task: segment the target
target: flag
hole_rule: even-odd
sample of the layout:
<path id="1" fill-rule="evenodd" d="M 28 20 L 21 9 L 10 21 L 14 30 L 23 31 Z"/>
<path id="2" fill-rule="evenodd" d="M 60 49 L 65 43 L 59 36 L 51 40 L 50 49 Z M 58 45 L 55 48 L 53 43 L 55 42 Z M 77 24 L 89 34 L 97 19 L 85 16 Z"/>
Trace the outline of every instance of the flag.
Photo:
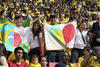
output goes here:
<path id="1" fill-rule="evenodd" d="M 23 43 L 25 39 L 24 40 L 25 35 L 24 37 L 25 32 L 24 34 L 24 28 L 22 27 L 18 28 L 17 26 L 16 28 L 14 21 L 13 23 L 7 18 L 5 18 L 1 20 L 0 23 L 0 42 L 2 42 L 5 46 L 7 51 L 15 52 L 14 51 L 14 49 L 19 45 Z"/>
<path id="2" fill-rule="evenodd" d="M 18 45 L 22 44 L 23 39 L 22 38 L 21 34 L 23 34 L 23 33 L 21 33 L 17 32 L 17 30 L 15 24 L 8 20 L 9 21 L 5 21 L 1 27 L 2 29 L 1 34 L 2 38 L 2 42 L 5 46 L 7 51 L 15 52 L 14 51 L 14 50 Z M 21 31 L 23 32 L 25 30 Z"/>
<path id="3" fill-rule="evenodd" d="M 3 24 L 0 24 L 0 43 L 2 43 L 2 33 L 1 32 L 3 28 Z"/>
<path id="4" fill-rule="evenodd" d="M 25 22 L 21 25 L 24 27 L 26 27 L 30 26 L 30 23 L 31 19 L 29 18 L 23 21 Z"/>
<path id="5" fill-rule="evenodd" d="M 15 26 L 10 24 L 9 22 L 7 25 L 6 23 L 3 27 L 3 31 L 2 29 L 3 35 L 3 44 L 5 45 L 6 49 L 7 50 L 12 52 L 13 50 L 14 52 L 14 32 Z"/>
<path id="6" fill-rule="evenodd" d="M 46 50 L 60 50 L 64 49 L 68 47 L 69 48 L 73 48 L 75 36 L 76 25 L 76 21 L 72 21 L 74 22 L 70 22 L 66 24 L 62 24 L 54 25 L 44 24 L 45 40 L 46 46 Z"/>
<path id="7" fill-rule="evenodd" d="M 18 46 L 23 43 L 23 40 L 21 34 L 25 34 L 23 33 L 21 33 L 17 32 L 16 26 L 9 23 L 7 25 L 6 23 L 3 27 L 3 31 L 2 29 L 3 35 L 3 43 L 5 46 L 7 51 L 15 52 L 14 51 L 14 49 Z M 24 30 L 23 29 L 23 31 L 24 31 Z"/>
<path id="8" fill-rule="evenodd" d="M 4 18 L 0 17 L 0 43 L 2 43 L 2 39 L 3 33 L 1 33 L 3 29 L 4 24 L 10 23 L 10 24 L 14 25 L 14 23 L 10 22 L 11 21 L 7 18 Z"/>

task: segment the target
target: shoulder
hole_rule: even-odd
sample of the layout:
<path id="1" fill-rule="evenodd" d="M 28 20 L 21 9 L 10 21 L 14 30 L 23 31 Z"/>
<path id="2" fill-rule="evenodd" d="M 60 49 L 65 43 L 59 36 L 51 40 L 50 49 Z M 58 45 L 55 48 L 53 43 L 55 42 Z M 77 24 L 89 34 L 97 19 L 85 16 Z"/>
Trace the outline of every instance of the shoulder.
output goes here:
<path id="1" fill-rule="evenodd" d="M 83 30 L 85 31 L 82 31 L 82 33 L 87 35 L 88 31 L 87 30 Z"/>
<path id="2" fill-rule="evenodd" d="M 15 25 L 15 28 L 23 28 L 23 29 L 25 28 L 21 26 L 19 27 Z"/>
<path id="3" fill-rule="evenodd" d="M 15 26 L 15 30 L 20 30 L 24 31 L 25 29 L 25 28 L 21 26 L 22 27 L 19 27 Z"/>
<path id="4" fill-rule="evenodd" d="M 24 27 L 24 31 L 26 32 L 26 34 L 32 35 L 31 27 L 27 27 L 25 29 Z"/>
<path id="5" fill-rule="evenodd" d="M 22 61 L 22 64 L 26 66 L 29 66 L 27 65 L 29 64 L 24 61 Z"/>
<path id="6" fill-rule="evenodd" d="M 20 28 L 25 29 L 25 28 L 21 26 Z"/>
<path id="7" fill-rule="evenodd" d="M 31 31 L 31 27 L 25 27 L 24 29 L 27 31 Z"/>
<path id="8" fill-rule="evenodd" d="M 97 57 L 95 56 L 93 56 L 89 59 L 92 60 L 97 60 Z"/>
<path id="9" fill-rule="evenodd" d="M 40 63 L 36 64 L 30 63 L 30 67 L 36 67 L 34 66 L 38 67 L 41 67 L 41 64 Z"/>
<path id="10" fill-rule="evenodd" d="M 94 22 L 93 25 L 98 25 L 98 22 Z"/>
<path id="11" fill-rule="evenodd" d="M 82 57 L 79 57 L 79 60 L 83 59 L 83 55 Z"/>
<path id="12" fill-rule="evenodd" d="M 28 64 L 26 62 L 22 60 L 23 65 L 24 64 Z"/>
<path id="13" fill-rule="evenodd" d="M 8 65 L 11 66 L 15 66 L 16 64 L 15 60 L 12 60 L 8 62 Z"/>
<path id="14" fill-rule="evenodd" d="M 9 64 L 16 63 L 15 60 L 12 60 L 8 62 Z"/>
<path id="15" fill-rule="evenodd" d="M 71 64 L 71 67 L 76 67 L 76 65 L 75 64 Z"/>
<path id="16" fill-rule="evenodd" d="M 40 62 L 39 64 L 38 62 L 38 66 L 41 66 Z"/>
<path id="17" fill-rule="evenodd" d="M 79 30 L 77 27 L 75 31 L 78 32 Z"/>
<path id="18" fill-rule="evenodd" d="M 80 32 L 78 28 L 76 28 L 75 33 L 79 33 Z"/>
<path id="19" fill-rule="evenodd" d="M 76 28 L 76 31 L 79 31 L 79 28 Z"/>
<path id="20" fill-rule="evenodd" d="M 34 65 L 33 63 L 30 63 L 30 67 Z"/>

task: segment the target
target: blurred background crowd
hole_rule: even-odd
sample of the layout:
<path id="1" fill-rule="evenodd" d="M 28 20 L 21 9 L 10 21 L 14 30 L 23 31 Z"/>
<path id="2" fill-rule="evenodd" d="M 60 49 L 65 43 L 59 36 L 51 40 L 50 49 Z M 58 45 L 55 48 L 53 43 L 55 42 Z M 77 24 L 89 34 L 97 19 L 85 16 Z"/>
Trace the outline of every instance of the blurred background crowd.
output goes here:
<path id="1" fill-rule="evenodd" d="M 100 67 L 100 0 L 0 0 L 0 20 L 2 20 L 6 18 L 8 18 L 10 22 L 15 24 L 16 25 L 16 29 L 21 33 L 22 37 L 26 37 L 23 35 L 22 36 L 24 29 L 23 31 L 24 27 L 26 31 L 29 30 L 28 32 L 25 32 L 25 34 L 29 32 L 30 31 L 28 27 L 30 27 L 31 31 L 31 33 L 27 34 L 27 35 L 26 39 L 29 45 L 29 46 L 25 47 L 26 44 L 21 44 L 25 46 L 17 46 L 19 47 L 15 48 L 14 53 L 8 52 L 7 56 L 7 60 L 4 58 L 6 57 L 5 54 L 2 54 L 4 49 L 0 49 L 1 50 L 0 61 L 0 65 L 5 65 L 4 67 L 10 66 L 11 67 L 48 67 L 51 62 L 55 64 L 56 61 L 58 63 L 54 66 L 57 67 L 96 67 Z M 45 43 L 43 27 L 43 23 L 50 24 L 50 25 L 63 24 L 69 23 L 69 22 L 73 21 L 76 20 L 77 24 L 77 28 L 75 36 L 75 43 L 73 48 L 72 49 L 68 48 L 67 52 L 63 50 L 64 51 L 47 51 L 43 48 L 45 48 Z M 1 39 L 0 37 L 0 42 L 2 43 L 2 37 Z M 5 22 L 0 22 L 0 24 L 3 24 Z M 22 57 L 24 61 L 25 59 L 25 62 L 22 62 Z M 7 61 L 8 59 L 8 63 L 6 63 Z M 41 55 L 40 56 L 40 51 L 41 53 Z M 42 46 L 40 45 L 41 43 L 42 45 Z M 30 46 L 31 44 L 33 46 Z M 3 47 L 5 46 L 0 46 Z M 25 50 L 25 55 L 24 53 Z M 81 41 L 82 39 L 82 43 Z M 35 43 L 35 47 L 34 45 Z M 24 47 L 24 51 L 23 49 Z M 41 47 L 41 51 L 40 50 Z M 15 58 L 14 56 L 15 54 Z M 39 62 L 40 60 L 40 64 Z M 53 67 L 52 65 L 51 67 Z M 21 26 L 23 27 L 20 27 Z M 38 38 L 35 38 L 36 37 Z M 34 41 L 31 41 L 32 40 Z M 88 45 L 85 45 L 86 44 Z M 31 48 L 28 48 L 29 47 Z M 13 58 L 15 59 L 12 59 Z M 14 61 L 11 61 L 12 60 Z M 28 63 L 25 63 L 26 62 Z"/>

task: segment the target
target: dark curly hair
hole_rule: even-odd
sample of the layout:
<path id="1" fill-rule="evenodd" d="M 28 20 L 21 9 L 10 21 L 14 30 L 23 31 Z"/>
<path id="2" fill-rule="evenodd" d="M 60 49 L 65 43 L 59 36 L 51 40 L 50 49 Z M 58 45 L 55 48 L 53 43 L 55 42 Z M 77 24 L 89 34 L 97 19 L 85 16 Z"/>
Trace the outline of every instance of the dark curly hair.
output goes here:
<path id="1" fill-rule="evenodd" d="M 39 21 L 35 21 L 32 27 L 32 32 L 34 37 L 39 35 L 39 34 L 41 31 L 41 26 Z M 35 24 L 38 24 L 39 26 L 39 28 L 36 32 L 34 29 Z"/>

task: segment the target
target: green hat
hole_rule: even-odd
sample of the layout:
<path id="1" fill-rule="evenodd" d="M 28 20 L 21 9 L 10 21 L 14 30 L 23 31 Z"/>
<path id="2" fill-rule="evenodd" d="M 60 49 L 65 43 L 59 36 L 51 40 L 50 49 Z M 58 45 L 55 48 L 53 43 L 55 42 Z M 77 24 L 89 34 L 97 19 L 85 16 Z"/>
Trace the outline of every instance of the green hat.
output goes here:
<path id="1" fill-rule="evenodd" d="M 24 44 L 20 44 L 19 47 L 22 47 L 24 49 L 24 53 L 25 51 L 27 54 L 30 49 L 30 47 L 28 43 L 22 43 Z"/>

